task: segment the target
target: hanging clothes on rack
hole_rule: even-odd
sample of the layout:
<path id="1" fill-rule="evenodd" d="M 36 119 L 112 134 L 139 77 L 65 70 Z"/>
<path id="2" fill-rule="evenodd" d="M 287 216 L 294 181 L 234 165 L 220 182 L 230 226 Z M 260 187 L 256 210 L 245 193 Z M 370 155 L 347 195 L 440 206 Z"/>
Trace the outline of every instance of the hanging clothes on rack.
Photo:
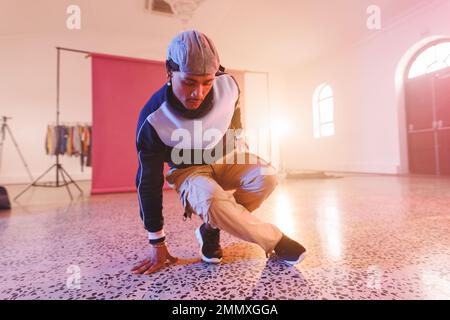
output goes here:
<path id="1" fill-rule="evenodd" d="M 63 155 L 80 157 L 81 169 L 83 171 L 85 166 L 91 167 L 91 137 L 92 129 L 91 125 L 78 125 L 49 125 L 47 126 L 45 142 L 45 150 L 47 155 Z"/>
<path id="2" fill-rule="evenodd" d="M 48 155 L 53 153 L 52 145 L 53 141 L 52 136 L 52 128 L 49 126 L 47 126 L 47 131 L 45 147 L 46 149 L 46 154 Z"/>
<path id="3" fill-rule="evenodd" d="M 81 160 L 81 167 L 83 171 L 84 165 L 89 166 L 87 159 L 89 155 L 90 136 L 88 127 L 81 127 L 80 129 L 81 143 L 81 157 L 80 162 Z"/>
<path id="4" fill-rule="evenodd" d="M 72 151 L 73 137 L 73 127 L 68 127 L 68 136 L 66 144 L 66 151 L 67 155 L 71 156 L 73 155 Z"/>
<path id="5" fill-rule="evenodd" d="M 58 151 L 60 155 L 64 155 L 66 153 L 67 139 L 67 127 L 63 126 L 61 126 L 59 127 L 60 133 L 59 131 L 60 136 L 59 145 L 59 149 Z"/>
<path id="6" fill-rule="evenodd" d="M 77 155 L 81 154 L 81 136 L 80 132 L 81 128 L 80 126 L 76 126 L 74 127 L 73 128 L 73 135 L 72 146 L 73 154 Z"/>
<path id="7" fill-rule="evenodd" d="M 91 147 L 92 147 L 91 139 L 92 135 L 92 127 L 88 127 L 89 135 L 89 142 L 87 150 L 87 161 L 86 166 L 91 167 L 92 165 Z"/>

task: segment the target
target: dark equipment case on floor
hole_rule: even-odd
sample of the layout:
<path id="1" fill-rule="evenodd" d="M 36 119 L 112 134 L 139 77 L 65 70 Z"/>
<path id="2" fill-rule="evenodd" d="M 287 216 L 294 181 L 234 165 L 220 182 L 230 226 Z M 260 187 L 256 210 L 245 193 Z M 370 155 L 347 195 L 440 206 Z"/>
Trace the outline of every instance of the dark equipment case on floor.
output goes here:
<path id="1" fill-rule="evenodd" d="M 7 191 L 3 186 L 0 186 L 0 210 L 9 210 L 11 207 Z"/>

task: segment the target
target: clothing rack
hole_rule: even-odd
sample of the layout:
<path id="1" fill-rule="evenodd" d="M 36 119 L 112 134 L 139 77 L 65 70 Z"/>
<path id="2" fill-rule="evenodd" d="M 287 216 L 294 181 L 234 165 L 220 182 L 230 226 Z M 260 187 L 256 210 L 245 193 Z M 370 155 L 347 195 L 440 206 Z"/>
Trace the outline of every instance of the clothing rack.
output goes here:
<path id="1" fill-rule="evenodd" d="M 91 123 L 85 122 L 69 122 L 63 121 L 65 122 L 56 123 L 56 121 L 52 121 L 47 124 L 51 125 L 55 125 L 72 126 L 91 126 Z"/>
<path id="2" fill-rule="evenodd" d="M 20 193 L 13 199 L 16 200 L 28 190 L 32 187 L 42 187 L 55 188 L 66 187 L 66 188 L 72 201 L 73 197 L 69 187 L 70 184 L 74 184 L 80 193 L 80 196 L 83 195 L 83 191 L 67 172 L 60 163 L 59 154 L 56 154 L 56 162 L 40 176 L 34 181 L 30 184 Z M 65 51 L 86 54 L 86 58 L 90 57 L 92 53 L 85 51 L 72 49 L 60 47 L 56 47 L 57 53 L 57 68 L 56 91 L 56 120 L 55 125 L 58 126 L 60 125 L 60 73 L 61 51 Z M 47 183 L 38 183 L 40 179 L 41 179 L 50 172 L 54 167 L 56 171 L 55 181 Z M 60 179 L 61 176 L 62 182 Z"/>

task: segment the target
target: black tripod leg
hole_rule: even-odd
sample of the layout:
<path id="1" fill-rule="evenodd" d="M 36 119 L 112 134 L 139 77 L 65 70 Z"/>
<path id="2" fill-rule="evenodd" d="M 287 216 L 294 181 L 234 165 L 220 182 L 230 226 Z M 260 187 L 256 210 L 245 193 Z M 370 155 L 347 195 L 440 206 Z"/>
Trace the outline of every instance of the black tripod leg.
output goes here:
<path id="1" fill-rule="evenodd" d="M 40 176 L 34 181 L 30 184 L 20 193 L 13 199 L 16 200 L 24 193 L 30 188 L 33 186 L 43 177 L 54 167 L 58 165 L 54 164 Z"/>
<path id="2" fill-rule="evenodd" d="M 9 127 L 9 126 L 6 125 L 6 128 L 9 133 L 10 136 L 23 163 L 32 182 L 33 178 L 28 166 L 24 158 L 23 154 L 22 154 L 18 145 Z"/>
<path id="3" fill-rule="evenodd" d="M 58 170 L 58 174 L 60 174 L 64 182 L 64 184 L 68 192 L 71 199 L 71 201 L 73 201 L 73 197 L 69 187 L 69 183 L 67 183 L 67 181 L 64 175 L 64 171 L 61 166 L 60 168 L 59 166 Z"/>
<path id="4" fill-rule="evenodd" d="M 82 195 L 83 195 L 83 191 L 82 190 L 78 185 L 71 177 L 63 167 L 61 167 L 61 169 L 68 178 L 70 181 L 70 183 L 73 183 L 79 191 L 81 194 Z"/>
<path id="5" fill-rule="evenodd" d="M 0 131 L 1 135 L 0 140 L 0 168 L 1 170 L 2 161 L 3 149 L 5 137 L 5 124 L 2 124 Z"/>

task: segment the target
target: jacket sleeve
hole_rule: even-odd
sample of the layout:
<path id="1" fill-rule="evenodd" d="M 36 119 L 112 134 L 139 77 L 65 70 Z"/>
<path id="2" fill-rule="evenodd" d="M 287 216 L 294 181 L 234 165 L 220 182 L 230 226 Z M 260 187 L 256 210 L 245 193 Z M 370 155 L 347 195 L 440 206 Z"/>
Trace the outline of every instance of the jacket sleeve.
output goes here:
<path id="1" fill-rule="evenodd" d="M 163 226 L 164 220 L 162 212 L 163 207 L 162 203 L 163 199 L 163 195 L 162 190 L 164 182 L 164 176 L 163 172 L 164 164 L 164 157 L 165 147 L 157 135 L 154 129 L 147 120 L 144 120 L 137 132 L 136 142 L 139 164 L 136 180 L 136 184 L 139 202 L 140 212 L 140 216 L 143 222 L 145 228 L 148 232 L 150 244 L 164 241 L 165 237 Z"/>

